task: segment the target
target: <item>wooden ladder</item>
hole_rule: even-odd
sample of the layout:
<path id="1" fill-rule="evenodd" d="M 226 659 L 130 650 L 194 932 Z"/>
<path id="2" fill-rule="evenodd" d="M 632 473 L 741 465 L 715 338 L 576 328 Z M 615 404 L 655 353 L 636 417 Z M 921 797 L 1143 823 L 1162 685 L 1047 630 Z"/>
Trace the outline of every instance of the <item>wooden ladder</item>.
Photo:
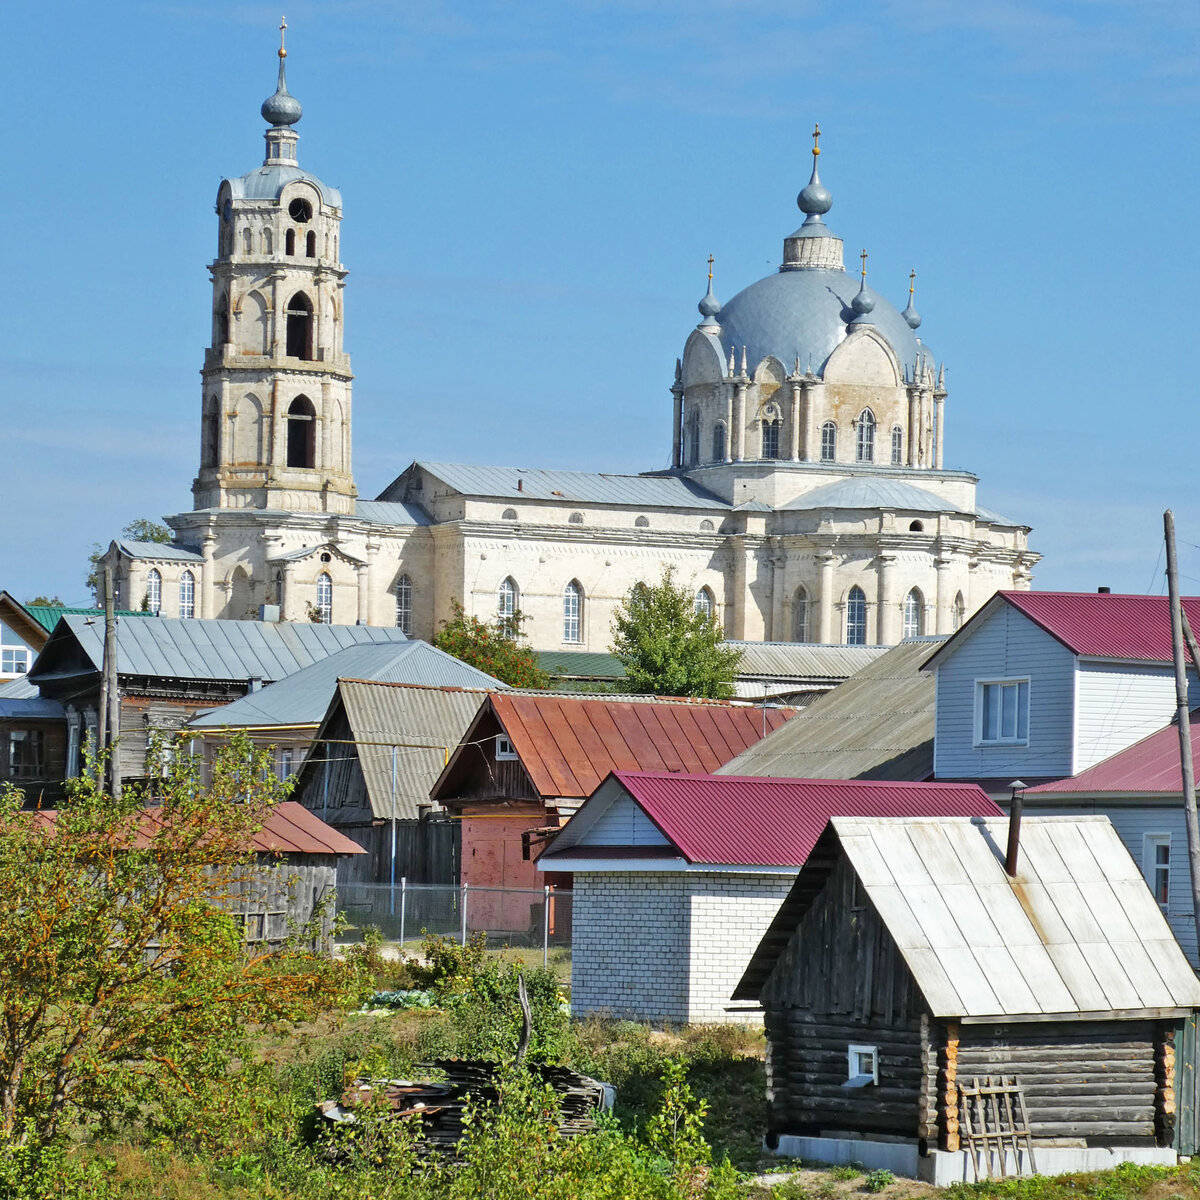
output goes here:
<path id="1" fill-rule="evenodd" d="M 1010 1150 L 1017 1175 L 1037 1173 L 1023 1090 L 1015 1076 L 986 1076 L 981 1084 L 978 1077 L 973 1077 L 971 1086 L 959 1083 L 960 1136 L 964 1138 L 976 1179 L 1008 1176 L 1007 1160 Z M 999 1171 L 993 1174 L 993 1163 Z M 1022 1170 L 1022 1149 L 1025 1156 Z"/>

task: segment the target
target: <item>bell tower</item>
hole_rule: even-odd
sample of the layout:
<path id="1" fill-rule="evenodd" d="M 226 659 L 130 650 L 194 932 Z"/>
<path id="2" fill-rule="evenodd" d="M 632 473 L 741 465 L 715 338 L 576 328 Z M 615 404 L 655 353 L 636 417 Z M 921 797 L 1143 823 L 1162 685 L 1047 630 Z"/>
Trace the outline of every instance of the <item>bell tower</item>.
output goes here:
<path id="1" fill-rule="evenodd" d="M 277 90 L 260 107 L 267 124 L 264 165 L 243 176 L 222 181 L 217 195 L 218 254 L 209 267 L 213 288 L 212 340 L 202 367 L 201 465 L 193 486 L 194 509 L 228 508 L 351 513 L 356 494 L 351 466 L 351 369 L 343 344 L 344 271 L 339 258 L 341 194 L 298 166 L 296 124 L 302 116 L 301 104 L 287 91 L 282 23 Z"/>

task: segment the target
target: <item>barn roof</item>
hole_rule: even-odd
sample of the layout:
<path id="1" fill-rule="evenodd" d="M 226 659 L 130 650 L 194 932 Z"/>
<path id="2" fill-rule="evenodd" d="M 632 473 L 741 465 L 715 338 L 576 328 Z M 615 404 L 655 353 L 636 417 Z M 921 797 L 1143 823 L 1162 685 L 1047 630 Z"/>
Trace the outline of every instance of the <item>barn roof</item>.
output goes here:
<path id="1" fill-rule="evenodd" d="M 829 825 L 866 895 L 887 928 L 934 1017 L 974 1020 L 1032 1020 L 1064 1017 L 1163 1014 L 1200 1005 L 1200 985 L 1137 868 L 1106 816 L 1026 818 L 1022 823 L 1017 877 L 1009 878 L 1004 868 L 1008 819 L 834 817 Z M 756 998 L 783 946 L 777 924 L 794 931 L 806 908 L 796 898 L 813 895 L 813 881 L 805 869 L 760 945 L 735 992 L 735 998 Z M 828 861 L 810 870 L 831 870 Z"/>
<path id="2" fill-rule="evenodd" d="M 636 701 L 518 693 L 496 693 L 490 697 L 491 706 L 537 792 L 544 797 L 581 798 L 589 795 L 612 770 L 710 772 L 761 738 L 764 731 L 782 726 L 795 712 L 786 708 L 760 709 L 711 701 L 690 701 L 659 698 Z M 438 786 L 439 798 L 455 775 L 457 760 L 471 747 L 465 746 L 452 759 Z"/>
<path id="3" fill-rule="evenodd" d="M 978 785 L 966 783 L 870 782 L 837 780 L 723 777 L 715 775 L 616 771 L 610 778 L 637 804 L 667 841 L 669 850 L 690 864 L 800 868 L 833 814 L 872 816 L 998 816 L 1001 811 Z M 542 857 L 549 870 L 556 857 L 576 857 L 599 846 L 592 831 L 619 794 L 608 787 L 598 790 L 571 819 Z M 602 840 L 611 842 L 612 826 Z"/>

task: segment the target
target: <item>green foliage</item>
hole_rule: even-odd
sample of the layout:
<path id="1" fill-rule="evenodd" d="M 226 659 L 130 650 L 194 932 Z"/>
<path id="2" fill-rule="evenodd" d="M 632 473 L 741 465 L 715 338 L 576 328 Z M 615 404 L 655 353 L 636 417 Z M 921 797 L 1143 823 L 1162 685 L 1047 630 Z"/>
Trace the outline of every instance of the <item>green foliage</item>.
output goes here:
<path id="1" fill-rule="evenodd" d="M 731 696 L 741 652 L 724 644 L 722 630 L 715 619 L 695 609 L 695 592 L 675 582 L 675 568 L 667 565 L 657 585 L 636 584 L 619 605 L 614 616 L 612 652 L 626 668 L 623 689 L 630 692 L 721 699 Z"/>
<path id="2" fill-rule="evenodd" d="M 168 544 L 173 541 L 173 531 L 165 524 L 145 518 L 138 518 L 128 523 L 121 531 L 121 537 L 132 540 Z M 88 560 L 88 570 L 85 577 L 85 583 L 92 593 L 98 607 L 103 604 L 103 581 L 100 561 L 108 548 L 94 542 Z"/>
<path id="3" fill-rule="evenodd" d="M 453 601 L 452 606 L 453 617 L 443 623 L 433 639 L 434 646 L 512 686 L 528 688 L 548 688 L 551 677 L 539 667 L 535 652 L 522 635 L 523 614 L 516 612 L 512 617 L 485 622 L 467 613 L 459 602 Z"/>
<path id="4" fill-rule="evenodd" d="M 670 1163 L 674 1181 L 685 1196 L 701 1196 L 711 1160 L 711 1149 L 704 1138 L 703 1127 L 708 1108 L 707 1102 L 696 1097 L 687 1080 L 687 1066 L 680 1058 L 667 1059 L 663 1075 L 663 1091 L 658 1109 L 646 1124 L 646 1140 L 651 1151 L 660 1155 Z"/>
<path id="5" fill-rule="evenodd" d="M 864 1169 L 861 1164 L 857 1163 L 851 1164 L 844 1164 L 832 1167 L 829 1171 L 829 1175 L 835 1180 L 842 1181 L 846 1181 L 858 1178 L 864 1173 Z"/>
<path id="6" fill-rule="evenodd" d="M 44 595 L 38 595 L 26 601 L 27 606 L 60 607 L 65 607 L 64 601 L 57 596 L 52 597 L 48 597 Z"/>
<path id="7" fill-rule="evenodd" d="M 877 1168 L 866 1173 L 861 1190 L 870 1193 L 879 1193 L 896 1181 L 893 1172 L 885 1168 Z"/>

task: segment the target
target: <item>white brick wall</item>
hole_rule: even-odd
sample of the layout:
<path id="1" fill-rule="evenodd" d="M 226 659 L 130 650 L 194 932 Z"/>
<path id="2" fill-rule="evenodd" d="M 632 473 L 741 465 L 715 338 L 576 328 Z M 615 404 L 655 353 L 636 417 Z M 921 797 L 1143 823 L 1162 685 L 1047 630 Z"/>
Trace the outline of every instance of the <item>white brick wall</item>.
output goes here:
<path id="1" fill-rule="evenodd" d="M 748 1019 L 725 1010 L 734 986 L 792 883 L 795 876 L 686 873 L 576 872 L 574 882 L 572 974 L 572 1007 L 574 1014 L 605 1013 L 624 1018 L 663 1022 L 722 1022 Z"/>

